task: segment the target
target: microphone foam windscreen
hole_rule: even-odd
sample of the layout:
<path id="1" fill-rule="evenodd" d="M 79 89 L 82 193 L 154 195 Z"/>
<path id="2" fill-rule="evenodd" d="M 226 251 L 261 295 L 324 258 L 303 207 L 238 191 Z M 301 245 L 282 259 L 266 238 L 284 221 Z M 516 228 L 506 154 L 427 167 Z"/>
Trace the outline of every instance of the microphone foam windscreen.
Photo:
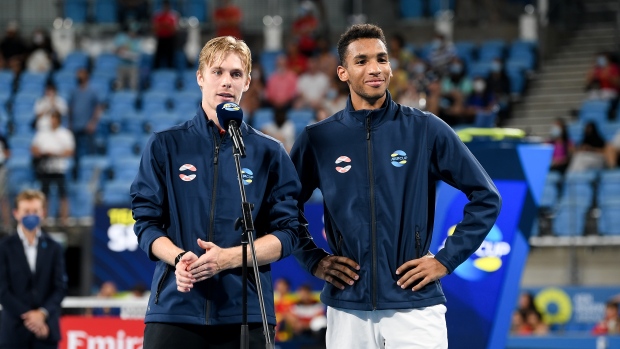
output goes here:
<path id="1" fill-rule="evenodd" d="M 224 129 L 228 129 L 229 123 L 233 120 L 237 122 L 237 125 L 240 125 L 243 119 L 243 113 L 239 105 L 235 103 L 231 102 L 226 102 L 219 104 L 216 108 L 216 113 L 220 126 Z"/>

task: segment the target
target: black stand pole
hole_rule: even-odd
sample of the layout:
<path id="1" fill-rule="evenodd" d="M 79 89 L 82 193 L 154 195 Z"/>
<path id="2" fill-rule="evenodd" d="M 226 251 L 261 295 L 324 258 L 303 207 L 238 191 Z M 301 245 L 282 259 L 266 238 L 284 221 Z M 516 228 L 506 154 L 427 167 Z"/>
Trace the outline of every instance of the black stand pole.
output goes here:
<path id="1" fill-rule="evenodd" d="M 245 156 L 245 149 L 240 132 L 236 125 L 233 125 L 228 129 L 234 144 L 233 151 L 241 197 L 242 207 L 242 215 L 237 221 L 235 225 L 235 230 L 242 226 L 242 236 L 241 240 L 242 252 L 242 300 L 243 304 L 240 349 L 249 349 L 249 335 L 247 315 L 247 282 L 248 278 L 247 269 L 247 246 L 250 245 L 250 250 L 252 257 L 253 268 L 261 314 L 264 334 L 266 342 L 265 349 L 273 349 L 274 347 L 269 331 L 266 315 L 262 288 L 256 256 L 253 237 L 254 227 L 252 215 L 252 210 L 254 205 L 248 202 L 243 182 L 240 162 L 240 158 Z"/>

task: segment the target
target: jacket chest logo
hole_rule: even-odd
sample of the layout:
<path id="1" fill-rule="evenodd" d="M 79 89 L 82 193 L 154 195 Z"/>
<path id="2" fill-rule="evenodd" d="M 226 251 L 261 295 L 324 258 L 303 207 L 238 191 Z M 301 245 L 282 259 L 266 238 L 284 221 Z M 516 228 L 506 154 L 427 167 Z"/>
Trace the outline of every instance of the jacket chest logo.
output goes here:
<path id="1" fill-rule="evenodd" d="M 191 164 L 183 164 L 178 170 L 182 172 L 187 171 L 196 172 L 197 170 L 195 166 Z M 196 174 L 190 174 L 188 175 L 184 173 L 180 173 L 182 174 L 179 174 L 180 179 L 187 182 L 192 180 L 196 178 Z"/>
<path id="2" fill-rule="evenodd" d="M 244 185 L 248 185 L 252 183 L 254 178 L 253 173 L 250 169 L 246 168 L 242 168 L 241 174 L 242 176 L 242 181 Z"/>
<path id="3" fill-rule="evenodd" d="M 390 155 L 391 157 L 391 164 L 395 167 L 403 167 L 407 162 L 407 155 L 404 151 L 400 150 L 396 150 Z"/>
<path id="4" fill-rule="evenodd" d="M 344 163 L 345 166 L 336 166 L 336 171 L 340 173 L 344 173 L 348 172 L 351 168 L 350 164 L 351 160 L 349 157 L 345 156 L 341 156 L 336 159 L 335 164 L 339 164 Z"/>

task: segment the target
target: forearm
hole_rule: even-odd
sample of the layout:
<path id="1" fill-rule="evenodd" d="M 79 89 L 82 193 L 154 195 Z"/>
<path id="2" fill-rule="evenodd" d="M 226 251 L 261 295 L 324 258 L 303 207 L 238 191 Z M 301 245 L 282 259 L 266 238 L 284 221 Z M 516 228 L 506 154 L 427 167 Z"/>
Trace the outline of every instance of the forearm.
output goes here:
<path id="1" fill-rule="evenodd" d="M 257 262 L 259 266 L 271 263 L 277 261 L 280 257 L 282 248 L 282 244 L 278 238 L 270 234 L 268 234 L 254 241 L 254 244 L 256 252 Z M 223 269 L 228 269 L 237 268 L 242 266 L 242 247 L 240 246 L 235 247 L 222 250 L 223 255 L 220 267 Z M 247 260 L 248 266 L 252 266 L 251 249 L 248 243 L 247 254 Z"/>
<path id="2" fill-rule="evenodd" d="M 170 265 L 174 266 L 175 259 L 183 250 L 175 245 L 169 238 L 165 237 L 159 237 L 152 243 L 151 248 L 152 254 L 156 256 L 159 259 L 165 262 Z"/>

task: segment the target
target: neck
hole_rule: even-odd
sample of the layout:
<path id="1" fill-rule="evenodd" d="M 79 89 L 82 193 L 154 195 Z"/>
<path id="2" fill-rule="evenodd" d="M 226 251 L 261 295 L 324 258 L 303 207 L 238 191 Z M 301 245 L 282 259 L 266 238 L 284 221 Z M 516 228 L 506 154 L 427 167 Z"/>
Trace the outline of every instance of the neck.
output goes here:
<path id="1" fill-rule="evenodd" d="M 355 110 L 373 110 L 381 108 L 387 97 L 387 93 L 380 97 L 371 99 L 362 97 L 354 93 L 351 93 L 351 99 L 352 105 Z"/>
<path id="2" fill-rule="evenodd" d="M 28 241 L 29 244 L 33 244 L 36 236 L 37 229 L 38 227 L 32 230 L 30 230 L 26 229 L 23 225 L 20 225 L 21 229 L 24 234 L 24 235 Z"/>
<path id="3" fill-rule="evenodd" d="M 212 109 L 208 107 L 208 105 L 204 102 L 202 102 L 201 106 L 206 115 L 209 120 L 213 121 L 218 128 L 219 129 L 221 130 L 222 128 L 219 123 L 219 121 L 217 118 L 215 110 Z"/>

